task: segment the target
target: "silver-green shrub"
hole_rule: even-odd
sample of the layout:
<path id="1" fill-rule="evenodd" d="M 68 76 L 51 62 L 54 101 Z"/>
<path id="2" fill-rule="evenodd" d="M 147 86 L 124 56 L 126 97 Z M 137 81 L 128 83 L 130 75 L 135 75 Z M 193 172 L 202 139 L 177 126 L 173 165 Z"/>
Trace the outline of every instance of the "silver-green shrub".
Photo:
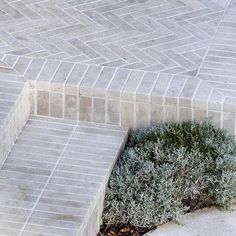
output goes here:
<path id="1" fill-rule="evenodd" d="M 222 207 L 228 207 L 233 203 L 236 198 L 236 146 L 234 137 L 221 130 L 215 128 L 210 124 L 181 123 L 183 124 L 163 124 L 146 129 L 136 131 L 132 133 L 126 148 L 124 152 L 118 160 L 112 172 L 106 193 L 103 217 L 104 223 L 111 224 L 129 223 L 137 227 L 153 227 L 171 220 L 175 220 L 185 212 L 206 206 L 216 205 Z"/>

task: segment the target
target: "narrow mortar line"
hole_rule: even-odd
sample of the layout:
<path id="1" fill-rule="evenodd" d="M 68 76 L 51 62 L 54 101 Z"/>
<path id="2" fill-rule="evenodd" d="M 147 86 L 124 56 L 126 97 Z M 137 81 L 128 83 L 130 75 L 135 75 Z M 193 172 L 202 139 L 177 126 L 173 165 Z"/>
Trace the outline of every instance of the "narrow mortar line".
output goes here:
<path id="1" fill-rule="evenodd" d="M 24 224 L 19 234 L 19 236 L 23 236 L 22 235 L 24 232 L 26 227 L 29 222 L 30 218 L 32 217 L 33 213 L 35 210 L 44 192 L 52 177 L 58 165 L 62 158 L 62 157 L 66 150 L 68 145 L 71 140 L 71 139 L 75 133 L 76 130 L 78 126 L 78 123 L 77 123 L 74 128 L 63 149 L 58 159 L 55 164 L 54 168 L 52 169 L 51 173 L 46 182 L 35 203 L 33 207 Z"/>

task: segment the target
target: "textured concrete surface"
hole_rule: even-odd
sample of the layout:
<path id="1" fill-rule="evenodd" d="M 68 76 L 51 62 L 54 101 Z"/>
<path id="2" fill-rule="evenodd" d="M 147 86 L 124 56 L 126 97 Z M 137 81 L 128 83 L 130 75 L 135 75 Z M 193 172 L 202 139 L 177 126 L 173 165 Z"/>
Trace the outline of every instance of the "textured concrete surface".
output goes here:
<path id="1" fill-rule="evenodd" d="M 66 120 L 62 120 L 47 118 L 31 117 L 16 142 L 8 157 L 0 171 L 0 236 L 34 236 L 38 235 L 77 236 L 95 236 L 99 229 L 100 223 L 100 218 L 103 208 L 103 201 L 106 185 L 110 172 L 115 161 L 126 140 L 127 130 L 122 128 L 104 125 L 95 125 L 84 123 L 77 123 Z"/>
<path id="2" fill-rule="evenodd" d="M 206 209 L 197 211 L 195 213 L 187 214 L 180 220 L 179 224 L 173 223 L 166 224 L 157 228 L 157 229 L 150 233 L 147 233 L 146 236 L 232 236 L 236 235 L 236 206 L 234 206 L 231 211 L 220 211 L 215 208 Z"/>
<path id="3" fill-rule="evenodd" d="M 199 121 L 208 119 L 219 127 L 224 128 L 234 134 L 236 133 L 236 89 L 235 80 L 236 62 L 235 58 L 236 0 L 154 0 L 91 0 L 87 1 L 49 0 L 45 1 L 37 0 L 31 1 L 27 0 L 11 1 L 2 0 L 0 4 L 0 20 L 1 24 L 0 33 L 0 74 L 17 75 L 28 81 L 32 114 L 101 123 L 105 123 L 133 127 L 145 126 L 156 122 L 194 120 Z"/>

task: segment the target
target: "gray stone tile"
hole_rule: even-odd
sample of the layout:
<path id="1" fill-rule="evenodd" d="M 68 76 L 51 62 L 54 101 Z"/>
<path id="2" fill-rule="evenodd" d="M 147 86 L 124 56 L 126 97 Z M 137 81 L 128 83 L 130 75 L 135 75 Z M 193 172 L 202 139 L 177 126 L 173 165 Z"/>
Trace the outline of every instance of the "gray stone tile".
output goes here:
<path id="1" fill-rule="evenodd" d="M 136 101 L 139 102 L 150 102 L 150 95 L 152 91 L 152 90 L 155 85 L 158 75 L 159 74 L 153 73 L 146 73 L 143 77 L 141 82 L 138 87 L 136 91 Z"/>
<path id="2" fill-rule="evenodd" d="M 63 95 L 61 93 L 57 93 L 51 92 L 50 95 L 50 107 L 49 111 L 50 109 L 50 114 L 48 114 L 52 117 L 56 117 L 61 118 L 63 117 Z"/>
<path id="3" fill-rule="evenodd" d="M 200 122 L 207 119 L 217 126 L 235 133 L 235 100 L 236 96 L 235 75 L 236 68 L 235 25 L 235 7 L 233 3 L 227 6 L 225 0 L 217 1 L 159 1 L 85 1 L 47 1 L 30 4 L 25 0 L 0 2 L 0 11 L 7 13 L 1 17 L 0 46 L 0 165 L 8 158 L 0 172 L 1 197 L 0 222 L 0 235 L 7 235 L 55 235 L 73 235 L 80 226 L 82 236 L 96 235 L 99 225 L 104 189 L 99 192 L 100 196 L 87 219 L 91 224 L 83 223 L 83 218 L 72 215 L 80 212 L 69 206 L 68 212 L 62 216 L 57 212 L 63 210 L 63 204 L 73 204 L 79 209 L 78 201 L 83 203 L 94 196 L 91 191 L 97 190 L 100 183 L 109 177 L 101 171 L 110 169 L 126 134 L 122 129 L 111 125 L 120 125 L 131 128 L 145 126 L 159 122 L 195 120 Z M 33 212 L 31 202 L 35 202 L 39 193 L 43 188 L 43 200 L 36 206 L 41 209 Z M 22 180 L 22 189 L 28 189 L 28 194 L 24 195 L 29 201 L 22 200 L 21 191 L 13 193 Z M 17 212 L 15 220 L 26 222 L 22 227 L 12 219 L 16 205 L 21 206 Z M 28 118 L 29 113 L 40 116 L 31 118 L 17 140 L 17 138 Z M 30 215 L 23 208 L 31 209 L 32 217 L 26 218 Z M 88 195 L 78 193 L 86 188 Z M 89 126 L 82 121 L 93 122 Z M 58 117 L 53 119 L 46 116 Z M 57 171 L 52 173 L 55 166 Z M 62 187 L 66 190 L 63 194 Z"/>
<path id="4" fill-rule="evenodd" d="M 37 80 L 38 84 L 42 83 L 43 81 L 48 82 L 52 79 L 55 72 L 58 68 L 60 63 L 58 61 L 54 61 L 48 60 L 50 61 L 45 61 L 43 69 L 41 70 L 39 76 L 38 74 Z"/>
<path id="5" fill-rule="evenodd" d="M 172 106 L 168 105 L 168 106 L 166 105 L 164 109 L 164 121 L 167 122 L 177 122 L 178 120 L 178 111 L 177 106 Z"/>
<path id="6" fill-rule="evenodd" d="M 189 108 L 181 107 L 179 109 L 179 119 L 177 119 L 181 122 L 192 121 L 193 119 L 193 109 Z"/>
<path id="7" fill-rule="evenodd" d="M 45 91 L 37 91 L 37 114 L 40 115 L 49 116 L 49 92 Z"/>
<path id="8" fill-rule="evenodd" d="M 115 68 L 103 68 L 103 69 L 100 75 L 93 88 L 93 94 L 95 97 L 99 97 L 104 98 L 106 93 L 107 92 L 105 92 L 116 71 Z"/>
<path id="9" fill-rule="evenodd" d="M 51 81 L 51 90 L 55 92 L 62 92 L 62 90 L 67 79 L 71 72 L 73 68 L 73 64 L 72 63 L 64 62 L 60 64 L 54 75 L 54 76 Z"/>
<path id="10" fill-rule="evenodd" d="M 221 119 L 222 121 L 222 114 L 220 112 L 212 111 L 208 111 L 208 120 L 213 123 L 216 127 L 221 128 L 222 124 L 220 123 L 222 123 Z"/>
<path id="11" fill-rule="evenodd" d="M 67 236 L 66 235 L 76 236 L 76 232 L 77 233 L 75 230 L 60 228 L 55 227 L 51 226 L 42 225 L 30 224 L 30 223 L 24 228 L 26 229 L 23 231 L 28 231 L 37 233 L 52 234 Z"/>
<path id="12" fill-rule="evenodd" d="M 129 127 L 134 128 L 135 124 L 134 122 L 135 117 L 134 116 L 135 112 L 134 103 L 130 102 L 122 102 L 121 105 L 121 125 L 125 127 Z"/>
<path id="13" fill-rule="evenodd" d="M 93 98 L 93 122 L 98 123 L 105 123 L 105 100 L 103 99 L 97 98 Z"/>
<path id="14" fill-rule="evenodd" d="M 82 121 L 91 121 L 92 117 L 92 98 L 88 97 L 85 97 L 81 96 L 79 100 L 80 104 L 79 105 L 79 119 Z"/>
<path id="15" fill-rule="evenodd" d="M 121 101 L 109 99 L 107 102 L 107 118 L 106 116 L 107 122 L 108 124 L 119 125 L 120 123 L 120 115 L 121 113 L 120 108 L 121 110 L 120 105 L 121 107 L 120 102 Z"/>
<path id="16" fill-rule="evenodd" d="M 79 86 L 81 81 L 83 78 L 85 74 L 88 69 L 88 65 L 78 64 L 76 64 L 73 69 L 68 78 L 66 82 L 66 87 L 70 87 L 71 88 Z"/>
<path id="17" fill-rule="evenodd" d="M 148 126 L 150 125 L 150 105 L 143 103 L 137 103 L 136 106 L 135 126 L 138 128 Z"/>
<path id="18" fill-rule="evenodd" d="M 127 133 L 126 129 L 114 126 L 90 124 L 86 123 L 77 124 L 66 120 L 47 118 L 31 117 L 29 121 L 23 130 L 9 155 L 0 172 L 0 216 L 2 215 L 0 222 L 0 228 L 5 235 L 37 235 L 38 233 L 48 235 L 78 235 L 77 233 L 83 229 L 93 232 L 97 232 L 100 222 L 98 216 L 100 216 L 102 211 L 101 206 L 98 210 L 97 205 L 100 205 L 104 198 L 105 187 L 112 167 L 123 144 L 126 141 Z M 93 226 L 86 224 L 91 218 L 93 222 Z"/>
<path id="19" fill-rule="evenodd" d="M 129 70 L 123 69 L 118 69 L 109 86 L 107 90 L 107 94 L 109 98 L 118 99 L 120 99 L 122 89 L 126 82 L 129 76 L 130 72 Z"/>
<path id="20" fill-rule="evenodd" d="M 180 95 L 179 101 L 179 105 L 185 107 L 191 108 L 192 107 L 192 103 L 193 97 L 195 93 L 200 82 L 198 78 L 194 77 L 189 77 L 186 82 L 182 91 Z"/>
<path id="21" fill-rule="evenodd" d="M 161 105 L 155 104 L 151 104 L 150 124 L 152 125 L 156 125 L 155 124 L 163 122 L 163 106 Z"/>
<path id="22" fill-rule="evenodd" d="M 78 100 L 77 96 L 73 95 L 71 95 L 67 94 L 66 96 L 65 94 L 65 103 L 64 114 L 64 118 L 68 119 L 72 119 L 76 120 L 78 117 Z"/>
<path id="23" fill-rule="evenodd" d="M 83 79 L 80 84 L 80 95 L 85 96 L 91 96 L 92 94 L 92 90 L 93 86 L 96 82 L 102 71 L 102 68 L 100 67 L 91 65 L 88 69 L 88 70 L 84 76 Z"/>
<path id="24" fill-rule="evenodd" d="M 162 105 L 164 101 L 164 97 L 170 84 L 172 80 L 172 75 L 160 74 L 157 81 L 155 86 L 154 87 L 152 91 L 151 98 L 152 105 L 153 104 L 158 104 Z"/>
<path id="25" fill-rule="evenodd" d="M 236 131 L 235 130 L 235 113 L 228 112 L 224 112 L 223 115 L 223 127 L 233 135 L 235 135 Z"/>
<path id="26" fill-rule="evenodd" d="M 136 91 L 139 84 L 143 77 L 144 73 L 141 71 L 132 71 L 126 83 L 123 88 L 121 98 L 124 100 L 132 101 L 136 100 L 135 91 Z"/>
<path id="27" fill-rule="evenodd" d="M 207 117 L 207 110 L 194 108 L 193 111 L 194 120 L 195 122 L 199 122 L 206 121 Z"/>

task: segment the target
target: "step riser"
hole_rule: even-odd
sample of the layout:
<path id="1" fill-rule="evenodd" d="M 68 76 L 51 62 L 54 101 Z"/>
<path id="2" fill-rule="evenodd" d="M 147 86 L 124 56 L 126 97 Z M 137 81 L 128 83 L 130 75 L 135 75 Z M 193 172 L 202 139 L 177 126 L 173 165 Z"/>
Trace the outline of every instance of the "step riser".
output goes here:
<path id="1" fill-rule="evenodd" d="M 40 82 L 30 81 L 30 92 L 31 114 L 45 116 L 69 119 L 97 123 L 111 124 L 131 128 L 138 128 L 147 126 L 162 122 L 173 122 L 192 121 L 201 122 L 206 120 L 211 122 L 217 127 L 227 129 L 231 134 L 236 134 L 235 118 L 236 110 L 232 105 L 225 102 L 224 98 L 212 93 L 212 90 L 203 85 L 197 87 L 197 83 L 192 85 L 196 87 L 188 97 L 183 94 L 179 96 L 174 96 L 158 93 L 145 93 L 126 92 L 121 90 L 117 92 L 105 90 L 99 92 L 103 95 L 97 98 L 92 88 L 87 88 L 87 93 L 91 96 L 83 96 L 80 92 L 85 90 L 76 86 L 69 86 L 62 84 L 54 84 L 46 81 Z M 187 93 L 190 88 L 187 87 L 175 88 Z"/>
<path id="2" fill-rule="evenodd" d="M 18 136 L 25 125 L 28 119 L 29 115 L 29 101 L 28 88 L 28 84 L 26 83 L 22 89 L 21 93 L 19 94 L 17 99 L 15 102 L 14 106 L 11 107 L 6 120 L 5 120 L 4 124 L 1 128 L 0 135 L 0 167 L 2 166 L 6 159 L 8 154 L 13 146 Z"/>
<path id="3" fill-rule="evenodd" d="M 98 195 L 97 196 L 93 206 L 91 207 L 90 212 L 87 219 L 82 227 L 83 230 L 80 232 L 78 236 L 97 236 L 98 233 L 100 229 L 100 225 L 102 224 L 101 220 L 104 207 L 104 202 L 106 189 L 109 178 L 114 165 L 121 152 L 122 152 L 127 142 L 128 136 L 128 132 L 127 135 L 124 137 L 123 142 L 121 146 L 116 155 L 115 160 L 112 165 L 111 165 L 104 182 L 107 184 L 102 185 Z"/>

